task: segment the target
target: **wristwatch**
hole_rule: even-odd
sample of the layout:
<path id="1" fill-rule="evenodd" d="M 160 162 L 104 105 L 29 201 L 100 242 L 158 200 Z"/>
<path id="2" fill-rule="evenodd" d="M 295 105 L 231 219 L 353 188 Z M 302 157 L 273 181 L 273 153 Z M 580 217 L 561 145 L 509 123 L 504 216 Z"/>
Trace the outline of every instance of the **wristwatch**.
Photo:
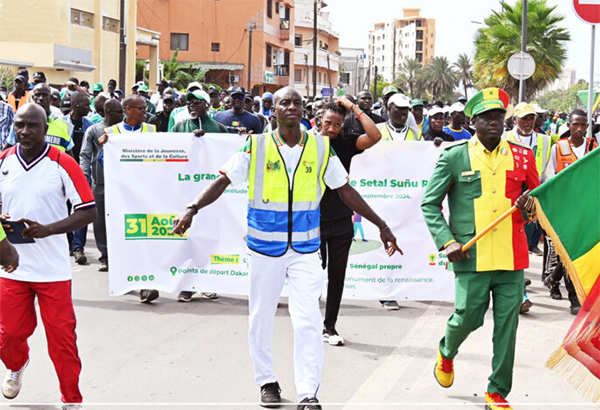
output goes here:
<path id="1" fill-rule="evenodd" d="M 194 214 L 194 215 L 198 213 L 199 209 L 199 207 L 194 203 L 190 203 L 186 205 L 186 209 L 193 209 L 195 211 Z"/>

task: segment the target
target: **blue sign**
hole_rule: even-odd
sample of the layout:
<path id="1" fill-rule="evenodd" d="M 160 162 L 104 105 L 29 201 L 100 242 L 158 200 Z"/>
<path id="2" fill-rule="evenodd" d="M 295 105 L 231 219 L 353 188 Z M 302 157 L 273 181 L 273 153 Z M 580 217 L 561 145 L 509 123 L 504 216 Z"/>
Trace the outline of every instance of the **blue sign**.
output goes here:
<path id="1" fill-rule="evenodd" d="M 321 95 L 324 97 L 331 97 L 333 93 L 333 89 L 331 88 L 323 88 L 321 91 Z"/>

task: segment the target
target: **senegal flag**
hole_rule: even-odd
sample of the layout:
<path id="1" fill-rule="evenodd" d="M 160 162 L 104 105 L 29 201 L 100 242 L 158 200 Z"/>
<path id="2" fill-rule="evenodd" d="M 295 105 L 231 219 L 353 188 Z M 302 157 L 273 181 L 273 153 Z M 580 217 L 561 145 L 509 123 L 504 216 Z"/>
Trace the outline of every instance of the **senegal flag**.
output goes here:
<path id="1" fill-rule="evenodd" d="M 568 380 L 596 402 L 600 401 L 600 223 L 600 150 L 596 149 L 553 177 L 530 193 L 535 199 L 538 218 L 542 226 L 553 241 L 556 249 L 577 291 L 582 307 L 561 346 L 548 361 L 548 366 L 567 376 Z"/>

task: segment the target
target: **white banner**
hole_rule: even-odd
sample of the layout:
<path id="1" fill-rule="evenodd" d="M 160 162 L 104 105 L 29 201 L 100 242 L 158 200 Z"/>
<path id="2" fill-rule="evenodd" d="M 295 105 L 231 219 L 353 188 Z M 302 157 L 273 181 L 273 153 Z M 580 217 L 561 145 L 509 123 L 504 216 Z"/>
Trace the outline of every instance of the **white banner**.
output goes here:
<path id="1" fill-rule="evenodd" d="M 230 134 L 212 134 L 199 138 L 184 133 L 112 134 L 104 150 L 106 214 L 110 270 L 109 289 L 111 295 L 120 295 L 136 289 L 156 289 L 172 293 L 188 290 L 247 295 L 248 259 L 246 249 L 247 186 L 230 186 L 216 202 L 200 211 L 194 219 L 192 227 L 183 238 L 169 235 L 173 218 L 207 186 L 219 176 L 218 170 L 244 142 L 244 137 Z M 350 182 L 377 213 L 387 221 L 405 255 L 388 258 L 383 249 L 377 228 L 363 218 L 364 242 L 358 228 L 352 246 L 347 272 L 345 298 L 383 300 L 452 300 L 454 292 L 454 274 L 445 270 L 446 260 L 436 249 L 423 220 L 420 208 L 422 194 L 440 151 L 432 143 L 414 142 L 382 142 L 353 159 Z"/>

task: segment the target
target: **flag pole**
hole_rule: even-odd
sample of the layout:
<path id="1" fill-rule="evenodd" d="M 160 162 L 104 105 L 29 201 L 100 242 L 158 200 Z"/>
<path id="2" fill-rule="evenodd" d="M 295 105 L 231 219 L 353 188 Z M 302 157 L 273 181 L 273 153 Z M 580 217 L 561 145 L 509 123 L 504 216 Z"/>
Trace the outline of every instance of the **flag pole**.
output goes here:
<path id="1" fill-rule="evenodd" d="M 514 213 L 518 209 L 515 204 L 508 210 L 494 221 L 488 226 L 473 238 L 462 247 L 462 251 L 465 252 L 480 239 L 505 219 Z"/>

